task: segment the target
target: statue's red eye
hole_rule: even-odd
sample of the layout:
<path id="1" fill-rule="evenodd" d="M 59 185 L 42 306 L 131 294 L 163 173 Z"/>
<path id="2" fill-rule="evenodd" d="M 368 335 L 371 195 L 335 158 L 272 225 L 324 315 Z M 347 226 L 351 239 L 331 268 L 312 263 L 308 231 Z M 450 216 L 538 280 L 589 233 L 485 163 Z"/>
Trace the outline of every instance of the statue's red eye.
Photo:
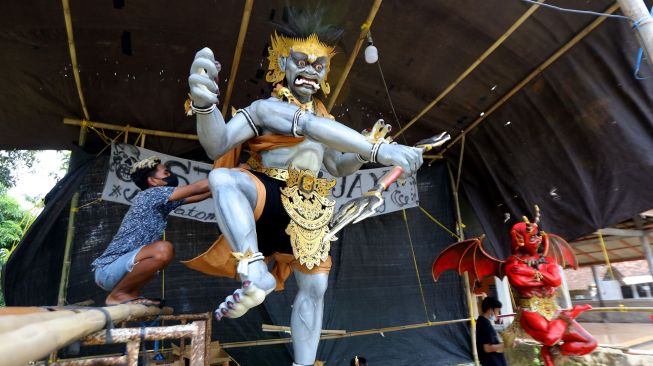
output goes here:
<path id="1" fill-rule="evenodd" d="M 297 63 L 298 67 L 302 67 L 300 68 L 306 67 L 306 61 L 304 60 L 299 60 Z"/>
<path id="2" fill-rule="evenodd" d="M 318 72 L 322 71 L 323 67 L 323 66 L 324 65 L 318 63 L 314 64 L 314 69 Z"/>

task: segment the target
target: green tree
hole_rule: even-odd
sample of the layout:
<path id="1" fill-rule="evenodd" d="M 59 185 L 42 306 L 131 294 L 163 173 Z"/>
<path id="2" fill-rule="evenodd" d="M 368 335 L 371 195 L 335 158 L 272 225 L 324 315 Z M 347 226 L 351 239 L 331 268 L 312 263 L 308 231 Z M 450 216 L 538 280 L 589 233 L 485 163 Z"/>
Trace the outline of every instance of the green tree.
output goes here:
<path id="1" fill-rule="evenodd" d="M 15 185 L 16 181 L 15 171 L 21 166 L 25 166 L 31 168 L 36 160 L 36 151 L 32 150 L 0 150 L 0 185 L 9 188 L 13 187 Z"/>
<path id="2" fill-rule="evenodd" d="M 7 188 L 0 183 L 0 269 L 3 267 L 12 251 L 20 240 L 29 224 L 33 221 L 33 215 L 29 212 L 22 209 L 18 202 L 7 194 Z M 4 298 L 3 293 L 0 288 L 0 306 L 4 306 Z"/>

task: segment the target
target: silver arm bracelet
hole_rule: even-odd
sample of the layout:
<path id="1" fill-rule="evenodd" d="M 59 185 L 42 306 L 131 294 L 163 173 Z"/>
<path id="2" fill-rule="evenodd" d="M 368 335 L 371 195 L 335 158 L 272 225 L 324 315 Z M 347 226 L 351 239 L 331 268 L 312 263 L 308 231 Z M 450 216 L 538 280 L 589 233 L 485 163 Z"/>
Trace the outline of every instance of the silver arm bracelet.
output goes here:
<path id="1" fill-rule="evenodd" d="M 373 146 L 371 150 L 370 161 L 370 162 L 375 163 L 379 162 L 377 160 L 378 154 L 380 147 L 384 142 L 383 140 L 378 140 Z"/>
<path id="2" fill-rule="evenodd" d="M 199 108 L 194 105 L 194 102 L 191 101 L 191 109 L 194 114 L 210 114 L 217 108 L 215 103 L 205 108 Z"/>
<path id="3" fill-rule="evenodd" d="M 299 107 L 295 113 L 294 112 L 292 123 L 292 131 L 291 129 L 292 136 L 297 137 L 303 137 L 303 135 L 300 135 L 297 131 L 297 129 L 300 117 L 304 114 L 304 111 L 300 108 Z"/>
<path id="4" fill-rule="evenodd" d="M 365 163 L 369 163 L 369 161 L 363 158 L 360 154 L 356 154 L 356 157 L 359 162 L 365 164 Z"/>

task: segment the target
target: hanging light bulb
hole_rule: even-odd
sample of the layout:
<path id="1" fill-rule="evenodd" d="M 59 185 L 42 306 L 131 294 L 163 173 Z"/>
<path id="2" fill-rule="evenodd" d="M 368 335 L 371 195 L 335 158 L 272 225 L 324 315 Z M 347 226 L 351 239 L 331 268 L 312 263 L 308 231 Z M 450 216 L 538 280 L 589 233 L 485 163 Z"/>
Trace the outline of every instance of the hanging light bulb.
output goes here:
<path id="1" fill-rule="evenodd" d="M 372 64 L 378 61 L 378 51 L 376 47 L 374 46 L 371 34 L 371 32 L 368 32 L 367 37 L 368 41 L 368 45 L 365 50 L 364 53 L 365 60 L 368 64 Z"/>

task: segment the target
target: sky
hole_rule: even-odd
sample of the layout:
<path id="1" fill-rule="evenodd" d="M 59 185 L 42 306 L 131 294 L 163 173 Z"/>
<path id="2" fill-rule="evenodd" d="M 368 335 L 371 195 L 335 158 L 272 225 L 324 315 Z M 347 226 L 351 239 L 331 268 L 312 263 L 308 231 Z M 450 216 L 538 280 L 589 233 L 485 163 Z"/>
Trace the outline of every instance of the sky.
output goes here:
<path id="1" fill-rule="evenodd" d="M 8 191 L 9 195 L 17 200 L 23 209 L 30 209 L 35 205 L 25 200 L 25 195 L 32 197 L 36 196 L 42 199 L 53 187 L 57 181 L 55 177 L 50 175 L 57 173 L 61 178 L 63 174 L 59 169 L 61 165 L 64 154 L 60 151 L 54 150 L 41 150 L 36 153 L 37 160 L 31 169 L 21 166 L 17 171 L 15 175 L 17 178 L 15 186 Z"/>

